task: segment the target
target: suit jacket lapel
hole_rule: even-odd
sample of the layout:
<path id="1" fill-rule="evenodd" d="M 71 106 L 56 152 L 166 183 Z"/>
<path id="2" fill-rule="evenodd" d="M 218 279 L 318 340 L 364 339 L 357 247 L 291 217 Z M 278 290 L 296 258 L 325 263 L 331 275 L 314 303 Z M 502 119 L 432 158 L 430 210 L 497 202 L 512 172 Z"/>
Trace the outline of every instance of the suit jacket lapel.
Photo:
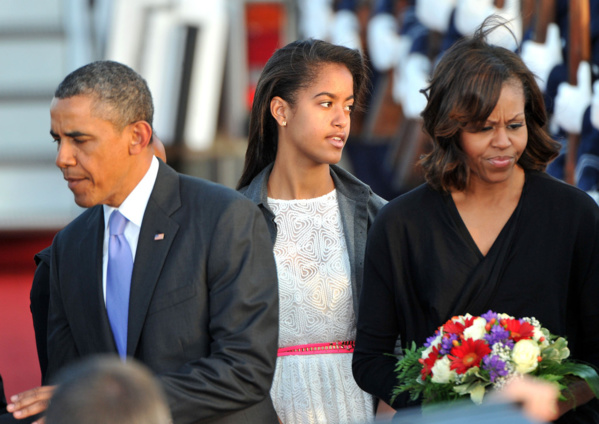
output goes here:
<path id="1" fill-rule="evenodd" d="M 160 162 L 159 172 L 147 206 L 145 210 L 139 237 L 132 278 L 129 308 L 127 351 L 128 355 L 134 356 L 152 297 L 162 269 L 173 241 L 179 229 L 179 225 L 169 216 L 181 206 L 179 191 L 179 176 L 172 169 Z"/>

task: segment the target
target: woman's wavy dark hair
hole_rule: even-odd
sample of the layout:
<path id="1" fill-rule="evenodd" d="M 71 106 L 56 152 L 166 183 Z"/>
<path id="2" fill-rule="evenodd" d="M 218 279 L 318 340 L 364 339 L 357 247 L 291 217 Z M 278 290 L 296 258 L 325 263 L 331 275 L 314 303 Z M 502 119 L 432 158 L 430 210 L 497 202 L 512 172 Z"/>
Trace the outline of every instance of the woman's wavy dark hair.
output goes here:
<path id="1" fill-rule="evenodd" d="M 276 51 L 265 65 L 258 82 L 250 116 L 248 149 L 247 147 L 243 173 L 237 185 L 238 189 L 248 185 L 254 177 L 258 174 L 269 164 L 275 160 L 278 141 L 277 123 L 270 111 L 270 101 L 278 95 L 293 107 L 299 90 L 309 87 L 316 78 L 322 66 L 328 64 L 340 64 L 346 66 L 353 78 L 354 104 L 356 108 L 360 106 L 368 80 L 368 72 L 365 60 L 359 51 L 319 40 L 309 39 L 295 41 Z"/>
<path id="2" fill-rule="evenodd" d="M 525 100 L 525 114 L 528 137 L 527 145 L 517 163 L 525 169 L 543 171 L 549 162 L 558 155 L 560 146 L 544 129 L 547 119 L 543 96 L 532 73 L 517 54 L 502 47 L 490 45 L 485 40 L 486 35 L 499 27 L 508 27 L 497 16 L 487 18 L 472 37 L 459 40 L 445 53 L 435 69 L 429 86 L 423 90 L 428 102 L 422 114 L 424 130 L 430 135 L 433 141 L 432 151 L 423 157 L 420 162 L 424 170 L 425 179 L 434 189 L 447 191 L 466 189 L 470 174 L 466 155 L 462 149 L 460 141 L 461 130 L 480 130 L 497 104 L 504 83 L 511 79 L 522 82 Z"/>

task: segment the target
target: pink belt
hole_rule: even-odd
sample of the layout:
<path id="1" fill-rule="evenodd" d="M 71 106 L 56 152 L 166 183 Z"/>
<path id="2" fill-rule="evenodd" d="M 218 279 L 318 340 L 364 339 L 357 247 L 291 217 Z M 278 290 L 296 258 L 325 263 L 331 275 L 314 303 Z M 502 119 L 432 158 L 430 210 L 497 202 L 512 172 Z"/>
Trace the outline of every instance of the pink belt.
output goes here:
<path id="1" fill-rule="evenodd" d="M 355 341 L 339 341 L 341 342 L 322 343 L 299 345 L 281 348 L 278 349 L 278 356 L 301 355 L 321 354 L 338 353 L 354 353 Z"/>

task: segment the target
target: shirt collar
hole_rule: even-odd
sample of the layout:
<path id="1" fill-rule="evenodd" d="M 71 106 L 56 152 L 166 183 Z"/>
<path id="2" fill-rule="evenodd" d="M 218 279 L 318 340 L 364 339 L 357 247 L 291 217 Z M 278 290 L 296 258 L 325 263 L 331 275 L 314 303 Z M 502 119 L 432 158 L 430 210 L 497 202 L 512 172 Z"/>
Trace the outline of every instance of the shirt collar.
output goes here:
<path id="1" fill-rule="evenodd" d="M 141 227 L 144 213 L 156 180 L 159 166 L 157 158 L 153 156 L 150 167 L 142 179 L 122 203 L 118 209 L 125 218 L 138 227 Z M 110 215 L 116 208 L 107 205 L 103 205 L 104 209 L 105 228 L 107 228 Z"/>

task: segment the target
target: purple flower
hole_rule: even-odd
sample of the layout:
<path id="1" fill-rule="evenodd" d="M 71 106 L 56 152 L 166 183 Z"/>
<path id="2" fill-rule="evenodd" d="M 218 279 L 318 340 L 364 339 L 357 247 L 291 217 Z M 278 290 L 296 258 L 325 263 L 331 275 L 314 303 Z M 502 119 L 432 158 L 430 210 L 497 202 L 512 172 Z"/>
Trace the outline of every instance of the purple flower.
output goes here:
<path id="1" fill-rule="evenodd" d="M 488 343 L 491 347 L 497 343 L 502 343 L 507 346 L 513 347 L 513 341 L 509 339 L 510 333 L 509 331 L 498 325 L 492 327 L 489 333 L 484 336 L 484 338 Z"/>
<path id="2" fill-rule="evenodd" d="M 441 347 L 439 353 L 442 355 L 448 355 L 453 347 L 453 341 L 458 339 L 458 335 L 456 334 L 450 334 L 448 338 L 444 337 L 443 338 L 441 342 Z"/>
<path id="3" fill-rule="evenodd" d="M 499 358 L 499 356 L 493 355 L 487 355 L 483 360 L 483 368 L 489 372 L 491 382 L 494 383 L 498 377 L 504 377 L 508 375 L 508 371 L 506 368 L 506 363 Z"/>
<path id="4" fill-rule="evenodd" d="M 498 317 L 497 313 L 494 313 L 494 312 L 490 310 L 486 313 L 481 315 L 481 317 L 485 319 L 488 323 L 489 322 L 494 318 L 498 321 Z"/>
<path id="5" fill-rule="evenodd" d="M 433 336 L 427 338 L 425 343 L 424 344 L 425 347 L 429 348 L 434 341 L 435 341 L 438 336 L 438 329 L 434 334 Z"/>

